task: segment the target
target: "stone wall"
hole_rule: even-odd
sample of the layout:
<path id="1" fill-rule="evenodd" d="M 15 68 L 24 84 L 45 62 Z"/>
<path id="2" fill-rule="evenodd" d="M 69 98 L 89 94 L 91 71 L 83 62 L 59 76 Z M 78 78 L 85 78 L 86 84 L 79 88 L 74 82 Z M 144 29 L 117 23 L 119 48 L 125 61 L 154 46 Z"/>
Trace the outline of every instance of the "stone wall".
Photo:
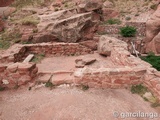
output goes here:
<path id="1" fill-rule="evenodd" d="M 160 100 L 160 72 L 154 69 L 153 69 L 151 73 L 151 71 L 147 71 L 147 74 L 145 74 L 143 83 L 144 83 L 145 86 L 150 90 L 151 90 L 154 95 Z"/>
<path id="2" fill-rule="evenodd" d="M 26 52 L 26 48 L 22 45 L 16 44 L 14 45 L 7 50 L 2 54 L 0 56 L 0 63 L 4 63 L 17 62 L 21 61 Z"/>
<path id="3" fill-rule="evenodd" d="M 1 63 L 18 62 L 22 61 L 24 57 L 25 57 L 29 54 L 33 53 L 34 54 L 44 54 L 50 56 L 67 56 L 80 55 L 92 53 L 94 52 L 89 48 L 84 46 L 77 43 L 41 43 L 39 44 L 32 44 L 24 45 L 16 44 L 14 45 L 10 48 L 4 53 L 1 55 L 0 56 L 0 61 Z"/>
<path id="4" fill-rule="evenodd" d="M 52 56 L 67 56 L 82 55 L 92 53 L 94 52 L 90 49 L 84 46 L 77 43 L 51 43 L 53 44 L 49 43 L 42 43 L 40 44 L 35 44 L 27 45 L 25 46 L 27 50 L 27 53 L 38 54 L 42 54 L 42 53 L 46 55 L 47 57 L 47 55 Z"/>
<path id="5" fill-rule="evenodd" d="M 100 34 L 119 34 L 120 28 L 126 26 L 134 26 L 137 30 L 137 35 L 135 36 L 145 36 L 146 27 L 146 23 L 140 22 L 127 22 L 123 25 L 99 25 L 98 32 Z"/>
<path id="6" fill-rule="evenodd" d="M 21 85 L 25 84 L 30 81 L 34 79 L 37 76 L 38 68 L 37 68 L 35 63 L 20 63 L 16 62 L 18 63 L 12 63 L 8 65 L 2 64 L 0 66 L 0 87 L 11 88 L 15 88 Z"/>

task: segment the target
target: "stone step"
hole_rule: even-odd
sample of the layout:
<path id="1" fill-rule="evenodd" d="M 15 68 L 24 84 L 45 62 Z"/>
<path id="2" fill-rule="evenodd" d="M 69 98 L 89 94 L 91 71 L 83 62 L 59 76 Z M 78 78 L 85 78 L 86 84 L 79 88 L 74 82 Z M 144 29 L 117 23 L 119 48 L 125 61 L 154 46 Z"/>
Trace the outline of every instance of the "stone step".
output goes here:
<path id="1" fill-rule="evenodd" d="M 72 84 L 74 79 L 74 76 L 72 74 L 74 73 L 66 72 L 57 72 L 53 73 L 39 73 L 38 77 L 36 81 L 37 82 L 45 83 L 49 81 L 53 84 L 57 86 L 64 84 Z"/>
<path id="2" fill-rule="evenodd" d="M 55 85 L 69 84 L 72 84 L 74 79 L 74 76 L 72 74 L 64 73 L 62 74 L 54 74 L 51 79 L 51 83 Z"/>

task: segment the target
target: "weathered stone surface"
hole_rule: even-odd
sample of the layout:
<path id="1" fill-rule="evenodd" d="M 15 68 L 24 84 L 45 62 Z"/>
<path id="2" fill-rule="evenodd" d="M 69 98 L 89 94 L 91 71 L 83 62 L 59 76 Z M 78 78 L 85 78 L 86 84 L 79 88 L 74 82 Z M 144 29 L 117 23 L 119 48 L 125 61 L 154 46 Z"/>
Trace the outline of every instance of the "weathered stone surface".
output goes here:
<path id="1" fill-rule="evenodd" d="M 94 40 L 90 40 L 86 41 L 83 41 L 78 44 L 80 44 L 85 46 L 93 50 L 97 50 L 97 46 L 98 42 Z"/>
<path id="2" fill-rule="evenodd" d="M 106 0 L 103 4 L 103 7 L 110 8 L 114 7 L 114 6 L 113 2 L 107 1 Z"/>
<path id="3" fill-rule="evenodd" d="M 0 72 L 2 72 L 8 67 L 6 65 L 0 64 Z"/>
<path id="4" fill-rule="evenodd" d="M 25 59 L 23 62 L 29 62 L 33 59 L 34 55 L 35 54 L 29 54 Z"/>
<path id="5" fill-rule="evenodd" d="M 35 68 L 36 64 L 34 63 L 21 63 L 20 65 L 19 63 L 18 70 L 19 71 L 28 71 L 32 69 L 33 68 Z"/>
<path id="6" fill-rule="evenodd" d="M 159 46 L 160 48 L 160 43 L 159 45 L 160 39 L 159 41 L 160 35 L 160 28 L 159 30 L 160 24 L 160 4 L 157 9 L 153 15 L 151 17 L 146 23 L 146 38 L 144 42 L 147 43 L 145 45 L 146 49 L 145 47 L 147 53 L 152 51 L 152 52 L 156 53 L 160 53 Z"/>
<path id="7" fill-rule="evenodd" d="M 87 0 L 84 4 L 80 4 L 78 7 L 78 11 L 83 12 L 88 12 L 100 9 L 102 8 L 102 2 L 101 2 L 98 0 Z"/>
<path id="8" fill-rule="evenodd" d="M 112 48 L 111 47 L 113 46 L 108 44 L 112 44 L 112 41 L 109 40 L 104 37 L 101 37 L 98 44 L 98 53 L 105 56 L 110 56 L 111 54 L 111 52 Z"/>
<path id="9" fill-rule="evenodd" d="M 43 75 L 39 75 L 37 81 L 40 82 L 45 83 L 49 81 L 51 79 L 52 75 L 50 74 L 45 74 Z"/>
<path id="10" fill-rule="evenodd" d="M 75 60 L 76 64 L 75 67 L 78 68 L 82 68 L 86 65 L 94 64 L 93 63 L 97 60 L 94 58 L 85 58 L 81 59 L 77 59 Z"/>
<path id="11" fill-rule="evenodd" d="M 47 34 L 49 34 L 53 36 L 59 40 L 59 41 L 68 42 L 77 42 L 78 40 L 87 38 L 88 40 L 89 38 L 91 39 L 93 38 L 93 34 L 90 34 L 96 31 L 91 29 L 94 28 L 95 30 L 95 23 L 92 22 L 92 14 L 91 12 L 79 14 L 76 14 L 76 10 L 72 9 L 70 10 L 64 10 L 56 12 L 53 13 L 48 15 L 44 15 L 40 16 L 40 23 L 38 24 L 38 28 L 40 32 L 47 31 Z M 43 37 L 43 34 L 42 35 Z"/>
<path id="12" fill-rule="evenodd" d="M 10 65 L 7 67 L 7 69 L 8 71 L 14 73 L 17 71 L 19 63 L 15 63 Z"/>
<path id="13" fill-rule="evenodd" d="M 103 19 L 106 20 L 117 17 L 119 14 L 119 12 L 111 8 L 104 8 L 102 9 L 103 13 Z"/>

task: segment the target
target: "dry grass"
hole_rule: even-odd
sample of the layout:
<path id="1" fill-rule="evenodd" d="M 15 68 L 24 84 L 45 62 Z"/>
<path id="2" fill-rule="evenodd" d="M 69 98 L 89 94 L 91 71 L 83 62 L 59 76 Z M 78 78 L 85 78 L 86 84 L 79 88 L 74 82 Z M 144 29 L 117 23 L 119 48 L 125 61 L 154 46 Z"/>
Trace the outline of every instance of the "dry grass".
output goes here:
<path id="1" fill-rule="evenodd" d="M 136 0 L 136 3 L 135 0 L 107 0 L 105 1 L 109 1 L 113 3 L 115 7 L 116 10 L 120 12 L 121 16 L 131 15 L 129 14 L 133 13 L 136 14 L 148 11 L 150 8 L 151 10 L 150 6 L 153 5 L 154 5 L 154 1 L 150 0 Z"/>
<path id="2" fill-rule="evenodd" d="M 14 7 L 19 8 L 25 7 L 28 6 L 42 6 L 49 2 L 55 1 L 53 0 L 15 0 L 15 2 L 13 4 Z"/>

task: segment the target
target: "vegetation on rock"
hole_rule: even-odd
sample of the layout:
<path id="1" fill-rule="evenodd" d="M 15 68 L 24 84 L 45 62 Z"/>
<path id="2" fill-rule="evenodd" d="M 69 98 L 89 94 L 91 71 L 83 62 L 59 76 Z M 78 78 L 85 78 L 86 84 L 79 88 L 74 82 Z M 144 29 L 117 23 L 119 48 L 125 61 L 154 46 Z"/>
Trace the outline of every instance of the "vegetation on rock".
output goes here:
<path id="1" fill-rule="evenodd" d="M 124 27 L 120 28 L 120 34 L 124 37 L 134 37 L 135 36 L 137 31 L 135 27 L 129 26 Z"/>

